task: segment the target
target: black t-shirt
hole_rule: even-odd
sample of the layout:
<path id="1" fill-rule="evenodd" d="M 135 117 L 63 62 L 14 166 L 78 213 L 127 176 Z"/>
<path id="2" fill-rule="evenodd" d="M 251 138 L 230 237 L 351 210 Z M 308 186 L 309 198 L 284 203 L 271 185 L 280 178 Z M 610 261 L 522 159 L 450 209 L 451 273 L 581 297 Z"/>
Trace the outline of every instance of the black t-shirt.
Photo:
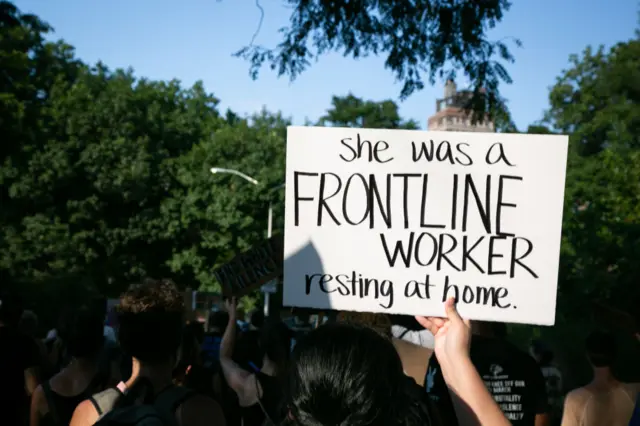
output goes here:
<path id="1" fill-rule="evenodd" d="M 32 339 L 10 328 L 0 326 L 0 384 L 2 388 L 0 402 L 0 423 L 8 425 L 25 425 L 28 418 L 29 402 L 25 389 L 24 371 L 29 368 L 37 367 L 40 360 L 38 347 Z"/>
<path id="2" fill-rule="evenodd" d="M 535 426 L 535 415 L 547 412 L 547 399 L 544 379 L 538 366 L 533 358 L 510 343 L 502 339 L 474 336 L 472 338 L 470 355 L 473 363 L 495 400 L 512 424 L 516 426 Z M 446 425 L 456 425 L 457 421 L 449 393 L 436 358 L 432 357 L 428 368 L 424 386 L 431 399 L 438 409 Z"/>

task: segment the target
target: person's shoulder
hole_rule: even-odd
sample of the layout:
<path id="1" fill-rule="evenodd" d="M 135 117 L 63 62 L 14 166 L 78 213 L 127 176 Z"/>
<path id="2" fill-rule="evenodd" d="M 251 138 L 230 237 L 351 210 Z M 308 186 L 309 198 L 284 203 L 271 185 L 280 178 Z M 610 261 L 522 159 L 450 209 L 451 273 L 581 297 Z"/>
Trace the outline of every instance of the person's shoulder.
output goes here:
<path id="1" fill-rule="evenodd" d="M 584 387 L 580 387 L 571 391 L 566 395 L 565 400 L 567 405 L 581 405 L 592 396 L 592 392 L 588 388 Z"/>

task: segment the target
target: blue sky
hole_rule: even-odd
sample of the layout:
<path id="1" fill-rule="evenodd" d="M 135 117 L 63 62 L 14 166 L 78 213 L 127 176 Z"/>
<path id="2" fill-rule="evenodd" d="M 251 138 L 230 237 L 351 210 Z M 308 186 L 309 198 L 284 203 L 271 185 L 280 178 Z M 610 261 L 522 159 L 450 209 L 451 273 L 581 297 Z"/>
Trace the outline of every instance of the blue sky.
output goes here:
<path id="1" fill-rule="evenodd" d="M 265 68 L 256 82 L 248 76 L 248 64 L 231 54 L 249 43 L 257 27 L 260 15 L 254 0 L 187 0 L 182 3 L 165 0 L 90 0 L 23 0 L 15 2 L 22 11 L 35 13 L 54 27 L 56 36 L 74 45 L 81 60 L 91 63 L 101 60 L 111 67 L 133 67 L 137 75 L 157 79 L 177 78 L 189 85 L 200 79 L 222 102 L 222 107 L 248 114 L 265 106 L 270 110 L 279 110 L 299 123 L 320 117 L 328 107 L 332 96 L 350 93 L 372 100 L 397 99 L 401 87 L 394 83 L 393 75 L 383 67 L 383 57 L 356 61 L 334 54 L 324 57 L 294 82 L 276 76 Z M 548 92 L 555 79 L 568 65 L 569 54 L 581 52 L 587 45 L 610 45 L 633 37 L 638 24 L 639 0 L 513 0 L 513 5 L 501 24 L 489 34 L 492 38 L 517 37 L 524 43 L 522 48 L 514 48 L 516 63 L 507 67 L 515 82 L 502 88 L 517 126 L 523 128 L 540 118 L 548 103 Z M 279 39 L 277 29 L 287 24 L 289 13 L 280 0 L 260 0 L 267 14 L 255 43 L 273 47 Z M 427 117 L 435 111 L 434 99 L 442 94 L 442 86 L 438 84 L 413 95 L 407 100 L 399 103 L 403 117 L 416 119 L 424 129 Z"/>

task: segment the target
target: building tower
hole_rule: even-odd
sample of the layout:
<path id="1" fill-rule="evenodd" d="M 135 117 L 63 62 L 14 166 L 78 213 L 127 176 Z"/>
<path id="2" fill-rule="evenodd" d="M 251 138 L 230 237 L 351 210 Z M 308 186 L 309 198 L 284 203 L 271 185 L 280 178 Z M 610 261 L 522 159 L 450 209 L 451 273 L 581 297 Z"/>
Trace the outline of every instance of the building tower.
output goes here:
<path id="1" fill-rule="evenodd" d="M 450 79 L 445 83 L 444 94 L 444 98 L 436 100 L 436 113 L 428 118 L 428 130 L 441 131 L 487 132 L 495 132 L 495 128 L 494 123 L 487 119 L 480 123 L 472 124 L 470 114 L 465 111 L 464 106 L 474 93 L 468 90 L 464 90 L 458 91 L 455 82 Z"/>

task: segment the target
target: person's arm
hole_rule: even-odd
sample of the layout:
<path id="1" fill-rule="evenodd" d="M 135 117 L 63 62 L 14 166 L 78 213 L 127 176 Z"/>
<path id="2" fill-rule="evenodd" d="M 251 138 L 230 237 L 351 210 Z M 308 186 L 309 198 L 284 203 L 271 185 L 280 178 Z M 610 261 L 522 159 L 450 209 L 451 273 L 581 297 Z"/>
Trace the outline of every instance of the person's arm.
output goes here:
<path id="1" fill-rule="evenodd" d="M 98 420 L 99 416 L 96 410 L 90 400 L 84 400 L 75 409 L 71 420 L 69 426 L 92 426 Z"/>
<path id="2" fill-rule="evenodd" d="M 41 405 L 46 404 L 46 400 L 42 386 L 38 386 L 33 393 L 31 400 L 30 411 L 30 419 L 29 426 L 39 426 L 41 418 Z"/>
<path id="3" fill-rule="evenodd" d="M 21 359 L 23 363 L 23 370 L 25 389 L 26 394 L 31 397 L 39 384 L 38 374 L 40 369 L 38 368 L 42 361 L 40 358 L 40 351 L 35 341 L 29 337 L 25 337 L 24 344 L 24 351 L 22 354 Z"/>
<path id="4" fill-rule="evenodd" d="M 531 359 L 531 370 L 532 372 L 531 385 L 535 398 L 536 407 L 535 426 L 550 426 L 550 418 L 549 414 L 550 408 L 545 379 L 540 369 L 533 359 Z"/>
<path id="5" fill-rule="evenodd" d="M 234 391 L 242 401 L 246 396 L 247 388 L 246 384 L 252 374 L 243 369 L 232 360 L 233 350 L 235 343 L 237 323 L 236 322 L 236 304 L 235 297 L 232 301 L 227 303 L 229 318 L 228 323 L 222 338 L 220 345 L 219 355 L 221 368 L 227 383 Z"/>
<path id="6" fill-rule="evenodd" d="M 38 375 L 38 371 L 37 367 L 33 366 L 28 368 L 24 370 L 25 391 L 29 397 L 31 396 L 39 385 Z"/>
<path id="7" fill-rule="evenodd" d="M 550 417 L 548 413 L 540 413 L 535 415 L 535 426 L 549 426 L 551 425 L 550 421 Z"/>
<path id="8" fill-rule="evenodd" d="M 471 332 L 469 323 L 461 318 L 456 309 L 454 299 L 450 298 L 445 305 L 447 318 L 423 317 L 416 317 L 419 323 L 429 330 L 435 336 L 435 352 L 444 378 L 450 392 L 456 414 L 461 426 L 475 425 L 482 426 L 507 426 L 511 425 L 487 389 L 484 383 L 471 361 L 469 354 Z"/>

